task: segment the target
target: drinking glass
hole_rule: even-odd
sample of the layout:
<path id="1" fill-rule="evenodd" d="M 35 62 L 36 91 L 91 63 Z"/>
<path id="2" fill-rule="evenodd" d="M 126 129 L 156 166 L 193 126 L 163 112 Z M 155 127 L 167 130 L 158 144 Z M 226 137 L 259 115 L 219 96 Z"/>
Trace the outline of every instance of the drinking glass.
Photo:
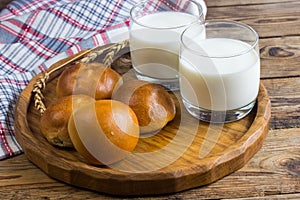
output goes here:
<path id="1" fill-rule="evenodd" d="M 194 23 L 184 30 L 181 36 L 180 63 L 179 71 L 180 73 L 180 91 L 185 107 L 191 115 L 201 120 L 209 122 L 223 123 L 235 121 L 244 117 L 251 111 L 255 104 L 259 89 L 260 77 L 260 62 L 258 42 L 259 37 L 256 31 L 248 25 L 239 22 L 224 20 L 211 20 L 204 23 Z M 202 36 L 205 32 L 205 37 Z"/>
<path id="2" fill-rule="evenodd" d="M 204 16 L 202 10 L 201 1 L 204 7 L 205 6 L 204 1 L 200 0 L 196 1 L 192 0 L 152 0 L 148 1 L 143 1 L 132 8 L 130 12 L 131 19 L 130 30 L 130 47 L 132 64 L 138 79 L 160 84 L 173 91 L 179 89 L 178 71 L 179 57 L 180 36 L 183 30 L 189 25 L 197 21 L 204 21 Z"/>

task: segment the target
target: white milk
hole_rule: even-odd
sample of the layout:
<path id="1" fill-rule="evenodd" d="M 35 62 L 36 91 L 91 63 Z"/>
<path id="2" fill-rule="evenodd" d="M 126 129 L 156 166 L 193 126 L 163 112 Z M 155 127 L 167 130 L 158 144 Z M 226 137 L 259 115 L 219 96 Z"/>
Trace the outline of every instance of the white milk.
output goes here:
<path id="1" fill-rule="evenodd" d="M 178 78 L 178 61 L 180 35 L 186 26 L 197 20 L 198 18 L 190 14 L 178 12 L 166 11 L 168 12 L 161 12 L 147 15 L 138 19 L 139 23 L 145 25 L 143 26 L 133 23 L 130 34 L 130 43 L 132 64 L 139 73 L 155 78 L 162 79 L 171 79 Z"/>
<path id="2" fill-rule="evenodd" d="M 187 50 L 183 50 L 181 54 L 180 65 L 180 72 L 182 76 L 180 87 L 182 97 L 191 104 L 198 107 L 210 110 L 223 111 L 237 109 L 245 106 L 256 99 L 258 93 L 260 76 L 260 63 L 259 56 L 254 48 L 248 51 L 251 47 L 246 43 L 234 39 L 216 38 L 212 39 L 206 39 L 196 44 L 194 43 L 189 46 L 191 48 L 204 49 L 206 55 L 210 56 L 214 56 L 214 58 L 210 58 L 197 55 Z M 248 52 L 241 55 L 224 58 L 217 58 L 218 56 L 235 55 L 243 51 L 247 51 Z M 196 94 L 196 98 L 193 98 L 193 90 Z"/>

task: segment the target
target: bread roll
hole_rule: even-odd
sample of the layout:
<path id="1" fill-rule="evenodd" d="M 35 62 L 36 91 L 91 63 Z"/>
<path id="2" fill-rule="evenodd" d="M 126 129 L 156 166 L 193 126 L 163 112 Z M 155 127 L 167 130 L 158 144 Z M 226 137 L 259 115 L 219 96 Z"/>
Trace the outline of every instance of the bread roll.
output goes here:
<path id="1" fill-rule="evenodd" d="M 112 92 L 118 85 L 122 84 L 122 80 L 120 75 L 115 71 L 113 69 L 104 67 L 104 65 L 100 63 L 95 63 L 85 64 L 79 63 L 74 65 L 73 65 L 63 71 L 59 77 L 56 89 L 57 98 L 58 97 L 66 96 L 74 94 L 83 94 L 91 96 L 97 100 L 102 99 L 107 99 L 111 98 Z"/>
<path id="2" fill-rule="evenodd" d="M 95 101 L 92 97 L 84 95 L 71 95 L 64 97 L 60 98 L 50 104 L 43 114 L 40 119 L 40 129 L 42 133 L 51 144 L 56 146 L 65 147 L 74 147 L 69 136 L 68 129 L 68 122 L 70 117 L 73 110 L 78 108 L 83 105 L 94 102 Z"/>
<path id="3" fill-rule="evenodd" d="M 119 88 L 113 94 L 112 98 L 116 100 L 120 101 L 128 105 L 132 108 L 136 115 L 138 119 L 141 134 L 148 133 L 152 133 L 161 129 L 170 121 L 174 118 L 176 114 L 176 110 L 175 103 L 170 94 L 160 85 L 139 80 L 131 80 L 126 82 Z"/>
<path id="4" fill-rule="evenodd" d="M 93 104 L 89 104 L 78 109 L 71 115 L 69 122 L 68 128 L 70 136 L 75 148 L 82 156 L 86 158 L 89 163 L 96 165 L 104 164 L 105 166 L 119 161 L 126 157 L 131 152 L 132 152 L 137 144 L 139 137 L 139 129 L 137 117 L 130 107 L 124 103 L 112 100 L 98 100 Z"/>

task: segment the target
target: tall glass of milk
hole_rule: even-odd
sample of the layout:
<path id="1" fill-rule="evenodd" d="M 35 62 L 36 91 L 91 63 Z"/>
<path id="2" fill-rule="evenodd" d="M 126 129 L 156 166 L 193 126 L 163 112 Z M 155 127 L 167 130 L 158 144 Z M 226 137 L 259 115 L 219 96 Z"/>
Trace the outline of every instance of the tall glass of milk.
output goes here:
<path id="1" fill-rule="evenodd" d="M 223 20 L 211 20 L 204 23 L 195 23 L 184 30 L 181 36 L 180 63 L 179 69 L 180 75 L 180 92 L 185 106 L 189 113 L 195 117 L 203 121 L 221 123 L 236 121 L 247 115 L 252 109 L 255 104 L 259 89 L 260 79 L 260 62 L 258 42 L 259 37 L 256 31 L 248 25 L 239 22 Z M 205 37 L 202 36 L 205 31 Z"/>
<path id="2" fill-rule="evenodd" d="M 178 76 L 179 56 L 180 36 L 183 30 L 189 25 L 198 21 L 204 22 L 203 7 L 206 13 L 205 4 L 203 0 L 150 0 L 148 1 L 143 1 L 132 8 L 130 12 L 131 19 L 130 30 L 130 48 L 132 64 L 136 74 L 137 78 L 143 80 L 160 84 L 164 86 L 168 89 L 174 91 L 179 89 L 179 80 Z"/>

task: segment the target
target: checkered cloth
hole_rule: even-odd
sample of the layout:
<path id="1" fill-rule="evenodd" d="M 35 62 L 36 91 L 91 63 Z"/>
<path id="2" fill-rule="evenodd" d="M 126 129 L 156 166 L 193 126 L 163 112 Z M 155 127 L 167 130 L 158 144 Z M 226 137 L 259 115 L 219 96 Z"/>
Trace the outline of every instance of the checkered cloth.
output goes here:
<path id="1" fill-rule="evenodd" d="M 128 30 L 129 14 L 130 8 L 141 0 L 14 0 L 0 12 L 0 95 L 1 99 L 0 104 L 0 160 L 22 153 L 22 149 L 16 140 L 14 134 L 14 110 L 18 97 L 20 93 L 34 76 L 44 71 L 56 61 L 78 52 L 84 49 L 99 45 L 120 41 L 128 38 Z"/>

